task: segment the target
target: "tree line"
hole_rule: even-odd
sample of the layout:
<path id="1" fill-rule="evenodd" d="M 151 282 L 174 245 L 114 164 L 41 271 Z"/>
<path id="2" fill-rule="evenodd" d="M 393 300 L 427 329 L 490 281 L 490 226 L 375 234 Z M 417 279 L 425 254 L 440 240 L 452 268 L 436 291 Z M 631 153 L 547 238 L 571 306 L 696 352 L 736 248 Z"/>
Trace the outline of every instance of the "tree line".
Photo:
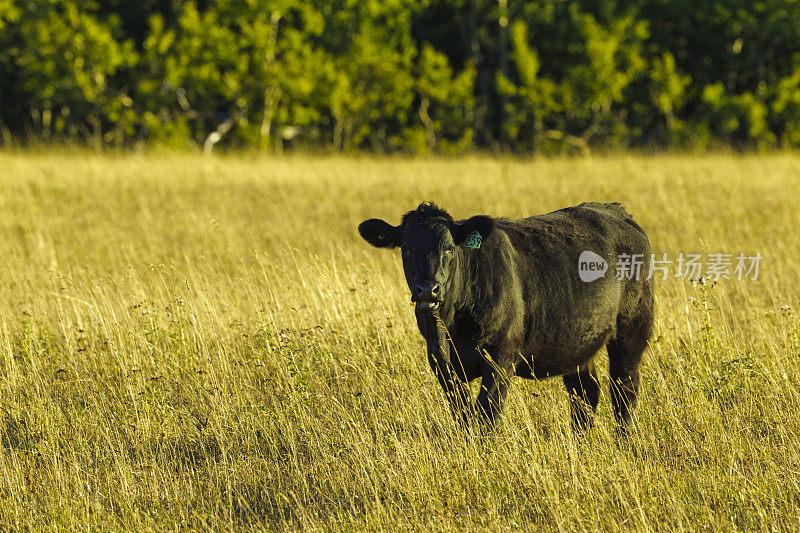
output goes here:
<path id="1" fill-rule="evenodd" d="M 0 145 L 67 139 L 95 146 L 129 147 L 138 145 L 255 147 L 277 151 L 289 146 L 348 151 L 451 153 L 474 149 L 551 153 L 606 148 L 700 148 L 721 144 L 737 148 L 800 147 L 800 3 L 796 0 L 642 0 L 638 2 L 603 0 L 203 0 L 0 0 Z"/>

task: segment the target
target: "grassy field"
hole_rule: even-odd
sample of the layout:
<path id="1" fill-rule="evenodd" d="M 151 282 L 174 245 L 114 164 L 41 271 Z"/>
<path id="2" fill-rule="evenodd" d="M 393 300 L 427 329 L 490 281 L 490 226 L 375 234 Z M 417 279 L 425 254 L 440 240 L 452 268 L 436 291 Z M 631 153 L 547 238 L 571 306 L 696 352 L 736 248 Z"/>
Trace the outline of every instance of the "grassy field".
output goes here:
<path id="1" fill-rule="evenodd" d="M 0 530 L 196 528 L 427 530 L 797 530 L 800 526 L 800 319 L 800 259 L 798 255 L 800 156 L 671 156 L 519 161 L 482 158 L 430 159 L 197 157 L 188 155 L 102 156 L 60 153 L 0 155 Z M 394 222 L 423 199 L 436 200 L 458 217 L 481 213 L 518 218 L 590 200 L 623 202 L 649 234 L 656 253 L 762 253 L 759 279 L 697 285 L 675 277 L 657 283 L 657 326 L 642 367 L 642 387 L 635 428 L 628 444 L 617 443 L 608 397 L 605 352 L 599 355 L 603 391 L 596 425 L 589 439 L 576 439 L 570 428 L 566 393 L 559 379 L 542 382 L 514 381 L 503 426 L 492 437 L 474 439 L 455 425 L 427 364 L 399 264 L 399 254 L 374 250 L 357 236 L 356 224 L 374 215 Z"/>

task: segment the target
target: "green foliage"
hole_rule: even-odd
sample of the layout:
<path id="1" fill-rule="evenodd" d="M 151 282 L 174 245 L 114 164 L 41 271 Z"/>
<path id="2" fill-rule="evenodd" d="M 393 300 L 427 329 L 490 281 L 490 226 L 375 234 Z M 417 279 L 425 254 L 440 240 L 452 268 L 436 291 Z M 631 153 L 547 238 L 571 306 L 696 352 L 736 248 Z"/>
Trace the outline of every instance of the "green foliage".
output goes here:
<path id="1" fill-rule="evenodd" d="M 511 139 L 519 139 L 522 128 L 527 123 L 532 122 L 533 126 L 532 134 L 537 137 L 543 134 L 545 118 L 559 112 L 563 107 L 560 89 L 553 80 L 540 77 L 541 62 L 537 51 L 530 48 L 527 28 L 523 22 L 518 21 L 511 26 L 512 60 L 519 77 L 518 86 L 502 73 L 498 73 L 497 84 L 499 93 L 510 98 L 507 109 L 509 119 L 506 124 L 506 131 Z"/>
<path id="2" fill-rule="evenodd" d="M 178 14 L 174 27 L 168 27 L 160 13 L 151 18 L 151 32 L 143 46 L 139 92 L 143 101 L 157 103 L 142 110 L 150 133 L 158 138 L 164 132 L 167 140 L 188 131 L 194 140 L 201 142 L 212 132 L 234 125 L 234 137 L 245 144 L 269 145 L 275 136 L 274 121 L 306 126 L 318 120 L 319 114 L 309 101 L 316 85 L 313 75 L 320 60 L 314 49 L 304 41 L 307 37 L 321 31 L 320 20 L 300 3 L 289 0 L 281 2 L 221 2 L 215 7 L 201 12 L 193 2 L 186 2 Z M 169 126 L 162 130 L 159 125 Z"/>
<path id="3" fill-rule="evenodd" d="M 121 38 L 119 18 L 113 15 L 104 20 L 94 16 L 98 5 L 93 2 L 77 2 L 73 0 L 49 0 L 29 3 L 16 23 L 9 25 L 10 43 L 5 56 L 13 61 L 22 92 L 27 95 L 35 131 L 46 138 L 52 133 L 81 133 L 100 145 L 103 141 L 104 126 L 110 125 L 124 129 L 133 118 L 127 111 L 132 100 L 114 84 L 114 77 L 120 70 L 131 66 L 136 59 L 131 42 Z M 79 118 L 77 122 L 69 118 L 74 115 Z"/>
<path id="4" fill-rule="evenodd" d="M 328 66 L 322 81 L 329 90 L 323 98 L 324 108 L 330 117 L 331 135 L 330 141 L 335 149 L 347 150 L 357 147 L 370 147 L 377 149 L 399 145 L 400 125 L 407 124 L 413 103 L 414 80 L 412 70 L 416 51 L 409 30 L 410 7 L 405 1 L 382 2 L 375 1 L 363 2 L 344 0 L 329 3 L 326 30 L 319 43 L 328 53 Z M 341 28 L 347 28 L 349 32 L 341 34 Z"/>
<path id="5" fill-rule="evenodd" d="M 681 111 L 687 97 L 687 90 L 691 82 L 691 77 L 680 73 L 677 68 L 674 56 L 669 52 L 664 52 L 661 57 L 655 57 L 652 62 L 652 66 L 649 73 L 650 81 L 649 87 L 650 95 L 649 101 L 655 108 L 658 114 L 664 117 L 666 134 L 670 136 L 671 142 L 676 140 L 673 134 L 681 129 L 682 123 L 675 115 Z"/>
<path id="6" fill-rule="evenodd" d="M 782 142 L 788 146 L 800 146 L 800 54 L 796 54 L 793 59 L 794 66 L 792 72 L 778 82 L 775 92 L 775 98 L 772 103 L 771 110 L 775 118 L 782 123 Z"/>
<path id="7" fill-rule="evenodd" d="M 17 21 L 20 15 L 20 11 L 14 0 L 0 0 L 0 30 L 4 29 L 6 25 Z"/>
<path id="8" fill-rule="evenodd" d="M 511 139 L 519 139 L 521 131 L 533 132 L 532 142 L 536 147 L 546 140 L 567 141 L 584 149 L 593 138 L 599 136 L 614 144 L 622 143 L 627 133 L 623 107 L 630 99 L 626 91 L 645 75 L 647 62 L 642 55 L 643 42 L 648 35 L 646 22 L 637 21 L 632 11 L 602 24 L 594 14 L 580 11 L 576 3 L 569 6 L 569 32 L 575 41 L 566 48 L 574 56 L 555 79 L 548 77 L 538 52 L 529 46 L 530 38 L 525 24 L 519 20 L 511 26 L 512 59 L 520 84 L 516 85 L 502 74 L 498 75 L 498 91 L 502 94 L 513 98 L 508 109 L 510 119 L 506 128 Z"/>
<path id="9" fill-rule="evenodd" d="M 73 139 L 99 146 L 146 142 L 186 147 L 224 145 L 279 150 L 294 144 L 337 150 L 451 152 L 480 147 L 533 151 L 587 150 L 600 146 L 705 146 L 716 141 L 743 148 L 800 145 L 800 35 L 796 30 L 800 4 L 778 0 L 717 0 L 703 4 L 688 0 L 649 0 L 639 3 L 550 0 L 506 5 L 490 0 L 315 0 L 181 1 L 153 0 L 0 0 L 0 139 Z"/>
<path id="10" fill-rule="evenodd" d="M 750 92 L 744 92 L 740 94 L 728 94 L 721 83 L 705 86 L 702 96 L 702 101 L 705 113 L 710 119 L 709 123 L 715 136 L 729 142 L 734 142 L 740 140 L 757 142 L 759 145 L 774 142 L 774 135 L 767 128 L 768 107 Z"/>
<path id="11" fill-rule="evenodd" d="M 476 71 L 472 63 L 468 63 L 461 73 L 454 74 L 447 57 L 426 43 L 422 48 L 415 71 L 415 88 L 418 100 L 418 114 L 422 126 L 409 128 L 406 132 L 406 141 L 409 146 L 419 151 L 438 149 L 447 152 L 459 151 L 469 146 L 473 137 L 471 121 L 475 103 L 473 90 Z"/>

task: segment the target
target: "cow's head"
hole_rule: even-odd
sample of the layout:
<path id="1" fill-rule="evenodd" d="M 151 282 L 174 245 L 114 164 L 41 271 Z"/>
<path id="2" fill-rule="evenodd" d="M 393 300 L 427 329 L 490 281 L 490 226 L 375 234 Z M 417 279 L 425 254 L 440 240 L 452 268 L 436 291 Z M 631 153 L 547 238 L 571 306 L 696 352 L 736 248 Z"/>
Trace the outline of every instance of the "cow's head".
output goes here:
<path id="1" fill-rule="evenodd" d="M 494 227 L 494 220 L 486 216 L 476 216 L 463 221 L 454 221 L 449 214 L 432 203 L 422 203 L 417 209 L 404 214 L 400 226 L 394 226 L 380 219 L 372 219 L 362 222 L 358 228 L 360 234 L 368 243 L 381 248 L 401 248 L 404 273 L 414 302 L 421 309 L 436 309 L 456 286 L 459 266 L 463 264 L 464 254 L 476 252 L 482 240 L 490 235 Z"/>

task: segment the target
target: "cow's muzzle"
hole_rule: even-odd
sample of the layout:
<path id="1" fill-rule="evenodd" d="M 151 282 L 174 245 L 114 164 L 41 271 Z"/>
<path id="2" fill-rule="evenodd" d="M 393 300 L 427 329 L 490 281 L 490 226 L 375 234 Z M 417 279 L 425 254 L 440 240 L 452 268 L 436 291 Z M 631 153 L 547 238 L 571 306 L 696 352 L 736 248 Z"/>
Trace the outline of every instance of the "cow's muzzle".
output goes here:
<path id="1" fill-rule="evenodd" d="M 419 309 L 435 309 L 440 305 L 441 289 L 441 285 L 436 282 L 417 282 L 414 287 L 414 291 L 412 295 L 412 301 L 416 302 Z"/>

